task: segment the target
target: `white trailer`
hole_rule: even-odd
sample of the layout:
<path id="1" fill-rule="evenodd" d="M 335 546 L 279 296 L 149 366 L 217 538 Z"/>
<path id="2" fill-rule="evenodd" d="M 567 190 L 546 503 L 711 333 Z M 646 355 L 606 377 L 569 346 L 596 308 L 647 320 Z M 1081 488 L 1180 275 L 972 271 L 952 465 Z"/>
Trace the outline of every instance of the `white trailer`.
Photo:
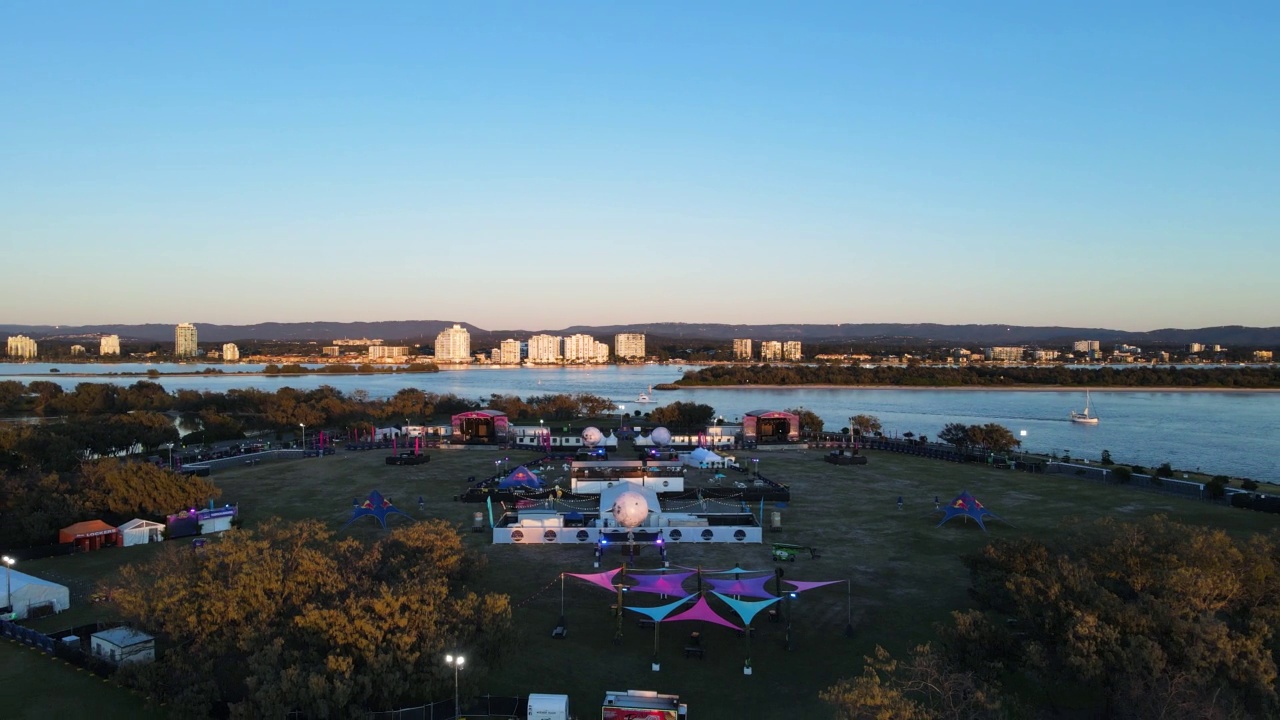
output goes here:
<path id="1" fill-rule="evenodd" d="M 528 707 L 527 716 L 528 720 L 569 720 L 569 699 L 567 695 L 555 694 L 530 694 L 528 698 Z"/>

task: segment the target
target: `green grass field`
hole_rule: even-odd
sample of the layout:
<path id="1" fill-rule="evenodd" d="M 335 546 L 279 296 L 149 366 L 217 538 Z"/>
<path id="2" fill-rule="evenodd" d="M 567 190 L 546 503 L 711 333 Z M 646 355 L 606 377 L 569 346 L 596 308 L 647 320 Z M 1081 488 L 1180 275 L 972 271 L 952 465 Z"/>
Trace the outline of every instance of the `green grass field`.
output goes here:
<path id="1" fill-rule="evenodd" d="M 766 540 L 819 547 L 823 557 L 781 564 L 788 580 L 851 580 L 851 609 L 843 584 L 812 590 L 792 601 L 791 650 L 785 649 L 785 626 L 756 617 L 752 677 L 741 674 L 747 646 L 732 630 L 689 623 L 660 626 L 660 672 L 650 670 L 654 631 L 638 629 L 631 613 L 624 618 L 622 643 L 615 645 L 611 593 L 571 578 L 564 587 L 569 637 L 553 641 L 549 635 L 560 614 L 560 572 L 593 572 L 591 547 L 491 545 L 488 533 L 470 533 L 472 514 L 485 506 L 455 502 L 468 476 L 492 475 L 495 459 L 509 457 L 511 466 L 534 456 L 516 451 L 471 449 L 433 452 L 430 464 L 410 467 L 384 466 L 385 452 L 352 453 L 233 469 L 214 474 L 226 502 L 240 502 L 243 520 L 250 526 L 272 517 L 319 521 L 336 530 L 349 518 L 351 501 L 377 489 L 414 517 L 438 517 L 457 524 L 469 544 L 487 555 L 490 563 L 474 589 L 511 595 L 517 624 L 506 663 L 485 679 L 462 677 L 464 692 L 525 695 L 531 692 L 568 693 L 578 717 L 592 717 L 605 690 L 648 689 L 680 694 L 696 719 L 830 717 L 816 695 L 839 678 L 860 673 L 862 659 L 879 643 L 897 654 L 933 636 L 933 625 L 967 604 L 968 577 L 960 559 L 994 537 L 1046 536 L 1067 524 L 1102 515 L 1136 518 L 1162 513 L 1183 522 L 1225 527 L 1240 533 L 1272 530 L 1277 517 L 1053 475 L 1034 475 L 872 452 L 869 466 L 837 467 L 821 461 L 822 451 L 781 450 L 739 454 L 737 458 L 759 457 L 761 474 L 792 485 L 793 501 L 782 512 L 783 530 L 766 533 Z M 23 570 L 71 584 L 77 596 L 72 613 L 40 621 L 45 630 L 111 616 L 110 603 L 87 604 L 83 596 L 121 564 L 146 559 L 155 548 L 143 546 L 26 563 Z M 684 544 L 668 545 L 671 563 L 693 567 L 774 570 L 768 545 Z M 945 502 L 966 488 L 1012 525 L 990 521 L 990 534 L 958 521 L 936 529 L 934 496 Z M 99 697 L 122 691 L 97 684 L 60 693 L 49 702 L 63 702 L 69 693 L 88 706 L 107 702 Z M 691 630 L 701 630 L 707 650 L 704 660 L 683 658 L 684 639 Z M 0 686 L 22 681 L 25 666 L 0 655 Z M 367 539 L 384 532 L 368 517 L 343 533 Z M 648 550 L 636 564 L 641 568 L 657 566 L 657 554 Z M 644 606 L 661 604 L 653 595 L 628 599 Z M 621 557 L 611 553 L 601 570 L 619 566 Z M 849 612 L 855 631 L 851 639 L 844 635 Z M 32 693 L 25 700 L 39 706 L 44 693 Z M 56 709 L 30 716 L 60 716 Z M 409 520 L 392 515 L 392 527 Z"/>

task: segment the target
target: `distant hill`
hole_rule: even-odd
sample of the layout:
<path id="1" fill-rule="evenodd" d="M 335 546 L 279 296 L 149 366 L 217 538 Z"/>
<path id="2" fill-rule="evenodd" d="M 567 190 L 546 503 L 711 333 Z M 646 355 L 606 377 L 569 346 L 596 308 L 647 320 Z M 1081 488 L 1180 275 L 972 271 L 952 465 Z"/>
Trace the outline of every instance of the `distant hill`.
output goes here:
<path id="1" fill-rule="evenodd" d="M 1036 344 L 1055 346 L 1082 339 L 1100 340 L 1103 344 L 1121 342 L 1137 345 L 1185 345 L 1192 342 L 1238 347 L 1280 347 L 1280 327 L 1267 328 L 1230 326 L 1190 329 L 1171 328 L 1140 332 L 1095 328 L 1048 327 L 971 324 L 963 325 L 882 323 L 737 325 L 713 323 L 659 323 L 601 326 L 574 326 L 557 329 L 519 330 L 488 330 L 460 321 L 424 320 L 416 321 L 268 323 L 249 325 L 221 325 L 196 323 L 201 342 L 227 342 L 245 340 L 309 341 L 326 342 L 341 338 L 379 338 L 385 341 L 432 342 L 439 332 L 457 322 L 468 329 L 476 340 L 489 341 L 510 337 L 523 338 L 542 332 L 559 335 L 583 333 L 605 338 L 619 332 L 641 332 L 660 338 L 720 341 L 740 338 L 834 342 L 846 341 L 862 343 L 905 344 L 1003 345 Z M 0 325 L 0 334 L 23 334 L 39 339 L 73 339 L 114 333 L 129 341 L 167 342 L 174 339 L 174 326 L 169 324 L 50 326 Z"/>

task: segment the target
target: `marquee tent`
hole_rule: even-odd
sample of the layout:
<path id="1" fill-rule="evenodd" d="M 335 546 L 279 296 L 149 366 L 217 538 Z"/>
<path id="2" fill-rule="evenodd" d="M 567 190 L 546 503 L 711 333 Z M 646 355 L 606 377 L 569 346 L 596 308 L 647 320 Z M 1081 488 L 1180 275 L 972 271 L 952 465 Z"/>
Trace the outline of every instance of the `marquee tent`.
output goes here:
<path id="1" fill-rule="evenodd" d="M 352 515 L 347 524 L 343 528 L 360 518 L 366 516 L 373 516 L 385 529 L 387 515 L 394 513 L 412 517 L 394 506 L 389 498 L 384 498 L 379 491 L 373 490 L 363 503 L 353 504 Z"/>
<path id="2" fill-rule="evenodd" d="M 685 465 L 697 467 L 710 467 L 717 463 L 723 463 L 725 458 L 712 451 L 701 447 L 696 449 L 684 456 L 683 461 Z"/>
<path id="3" fill-rule="evenodd" d="M 497 485 L 498 489 L 522 488 L 535 489 L 540 489 L 545 487 L 545 483 L 524 466 L 520 466 L 515 469 Z"/>
<path id="4" fill-rule="evenodd" d="M 985 533 L 984 518 L 989 517 L 1004 522 L 1003 518 L 986 509 L 984 505 L 965 490 L 953 500 L 944 508 L 945 513 L 937 528 L 956 517 L 972 518 Z"/>
<path id="5" fill-rule="evenodd" d="M 136 518 L 116 528 L 117 534 L 117 546 L 124 547 L 162 541 L 165 524 Z"/>
<path id="6" fill-rule="evenodd" d="M 64 586 L 8 568 L 8 581 L 0 584 L 0 606 L 12 605 L 17 619 L 25 619 L 33 609 L 48 605 L 55 612 L 61 612 L 70 608 L 70 598 L 69 589 Z M 8 593 L 12 592 L 12 601 Z"/>
<path id="7" fill-rule="evenodd" d="M 75 543 L 77 550 L 86 551 L 100 549 L 108 539 L 114 540 L 116 533 L 116 528 L 100 520 L 95 519 L 74 524 L 61 529 L 59 533 L 59 543 Z"/>

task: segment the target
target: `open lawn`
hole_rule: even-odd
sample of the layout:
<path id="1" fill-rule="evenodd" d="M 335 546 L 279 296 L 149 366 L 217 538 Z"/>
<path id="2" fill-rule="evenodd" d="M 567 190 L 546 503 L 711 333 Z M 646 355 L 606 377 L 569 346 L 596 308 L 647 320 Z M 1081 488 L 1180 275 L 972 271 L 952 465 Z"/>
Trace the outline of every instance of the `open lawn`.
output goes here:
<path id="1" fill-rule="evenodd" d="M 468 542 L 490 559 L 476 589 L 510 594 L 518 627 L 507 663 L 482 681 L 462 673 L 463 691 L 495 694 L 568 693 L 578 717 L 593 717 L 605 690 L 648 689 L 681 694 L 696 719 L 831 717 L 816 695 L 840 677 L 856 675 L 877 643 L 898 654 L 931 637 L 934 623 L 946 620 L 951 610 L 968 607 L 968 575 L 959 559 L 994 537 L 1045 536 L 1080 518 L 1101 515 L 1135 518 L 1161 513 L 1183 522 L 1225 527 L 1240 533 L 1273 530 L 1280 518 L 1056 475 L 1036 475 L 873 452 L 867 466 L 834 466 L 821 461 L 822 451 L 778 450 L 737 453 L 739 461 L 758 456 L 761 474 L 792 485 L 793 500 L 782 512 L 783 530 L 766 533 L 766 540 L 820 547 L 821 559 L 801 558 L 781 565 L 788 580 L 852 580 L 851 609 L 844 583 L 812 590 L 791 601 L 791 650 L 786 650 L 786 625 L 757 616 L 752 644 L 753 676 L 742 676 L 747 642 L 728 629 L 691 623 L 660 625 L 660 672 L 650 671 L 654 633 L 637 627 L 635 615 L 624 616 L 622 643 L 614 645 L 616 622 L 609 612 L 613 594 L 570 577 L 564 588 L 568 638 L 554 641 L 549 636 L 560 614 L 560 572 L 593 572 L 591 547 L 491 545 L 488 533 L 470 533 L 472 515 L 485 506 L 456 502 L 468 477 L 492 475 L 495 459 L 510 457 L 510 466 L 535 457 L 515 450 L 433 450 L 430 464 L 386 467 L 382 450 L 230 469 L 213 475 L 225 502 L 238 502 L 248 527 L 274 516 L 295 520 L 317 520 L 336 530 L 350 517 L 351 501 L 377 488 L 413 517 L 439 517 L 456 524 Z M 147 558 L 154 548 L 137 547 L 27 563 L 23 569 L 72 584 L 77 593 L 75 614 L 41 621 L 44 630 L 110 615 L 109 603 L 84 604 L 83 594 L 119 564 Z M 721 569 L 733 567 L 773 571 L 769 545 L 669 544 L 672 565 Z M 990 534 L 958 520 L 936 529 L 934 497 L 945 503 L 965 489 L 1013 525 L 990 521 Z M 703 633 L 706 656 L 700 660 L 683 657 L 684 638 L 695 629 Z M 25 673 L 0 654 L 0 686 L 20 682 Z M 342 532 L 363 539 L 384 533 L 370 517 Z M 658 566 L 657 553 L 647 549 L 636 564 L 642 569 Z M 662 604 L 654 595 L 627 599 L 641 606 Z M 610 553 L 601 570 L 619 566 L 621 557 Z M 844 634 L 849 611 L 855 631 L 850 639 Z M 391 527 L 410 521 L 391 515 Z M 57 708 L 31 717 L 59 715 Z"/>
<path id="2" fill-rule="evenodd" d="M 57 658 L 6 639 L 0 641 L 0 707 L 6 720 L 47 720 L 51 718 L 62 720 L 149 720 L 166 716 L 157 708 L 149 707 L 144 699 L 106 680 Z"/>

